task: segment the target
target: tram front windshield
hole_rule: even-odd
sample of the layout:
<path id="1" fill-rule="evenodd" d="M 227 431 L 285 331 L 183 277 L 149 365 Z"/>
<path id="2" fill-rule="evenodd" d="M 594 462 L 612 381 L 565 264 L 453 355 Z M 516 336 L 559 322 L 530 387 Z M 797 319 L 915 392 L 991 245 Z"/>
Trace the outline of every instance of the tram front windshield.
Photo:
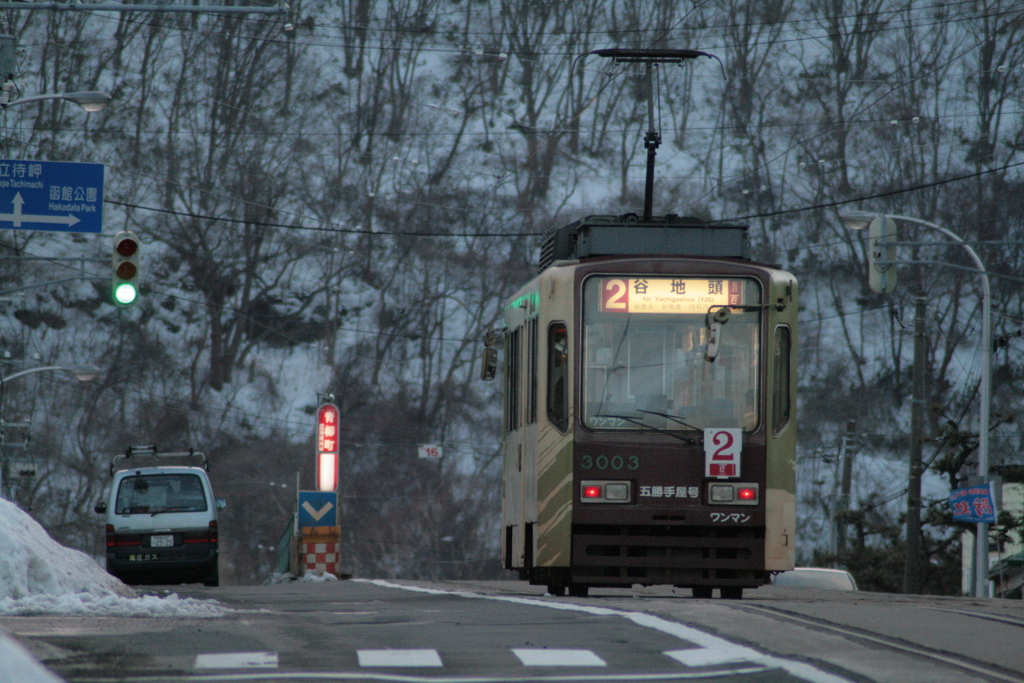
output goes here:
<path id="1" fill-rule="evenodd" d="M 702 430 L 709 427 L 729 427 L 752 431 L 758 428 L 760 311 L 739 309 L 760 304 L 760 287 L 754 279 L 718 278 L 592 276 L 584 282 L 582 412 L 584 425 L 593 430 Z M 724 306 L 732 306 L 730 319 L 722 328 L 716 361 L 705 361 L 705 348 L 708 340 L 707 311 Z"/>

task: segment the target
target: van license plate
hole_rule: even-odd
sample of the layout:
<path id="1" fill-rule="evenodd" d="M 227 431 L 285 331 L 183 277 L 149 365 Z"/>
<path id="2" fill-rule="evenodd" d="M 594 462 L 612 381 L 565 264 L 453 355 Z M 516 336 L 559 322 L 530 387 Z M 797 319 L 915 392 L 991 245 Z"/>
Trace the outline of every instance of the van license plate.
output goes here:
<path id="1" fill-rule="evenodd" d="M 173 535 L 155 535 L 151 537 L 151 541 L 150 546 L 155 548 L 166 547 L 173 547 L 174 543 L 174 539 Z"/>

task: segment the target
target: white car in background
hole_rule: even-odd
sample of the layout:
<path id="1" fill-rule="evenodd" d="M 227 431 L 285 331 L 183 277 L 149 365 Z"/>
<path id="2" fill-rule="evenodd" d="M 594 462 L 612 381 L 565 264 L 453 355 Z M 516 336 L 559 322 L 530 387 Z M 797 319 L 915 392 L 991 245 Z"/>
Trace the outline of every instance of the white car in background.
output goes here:
<path id="1" fill-rule="evenodd" d="M 111 465 L 112 482 L 107 498 L 96 503 L 95 512 L 106 515 L 106 567 L 108 572 L 128 584 L 201 582 L 208 586 L 219 586 L 219 541 L 217 511 L 225 507 L 225 501 L 215 498 L 207 473 L 205 454 L 193 451 L 185 453 L 156 453 L 155 447 L 131 447 L 125 456 L 116 456 Z M 135 462 L 141 457 L 200 458 L 204 466 L 144 466 Z"/>
<path id="2" fill-rule="evenodd" d="M 821 568 L 798 567 L 792 570 L 773 575 L 771 581 L 773 585 L 788 587 L 816 588 L 820 589 L 846 591 L 858 591 L 857 584 L 851 573 L 845 570 Z"/>

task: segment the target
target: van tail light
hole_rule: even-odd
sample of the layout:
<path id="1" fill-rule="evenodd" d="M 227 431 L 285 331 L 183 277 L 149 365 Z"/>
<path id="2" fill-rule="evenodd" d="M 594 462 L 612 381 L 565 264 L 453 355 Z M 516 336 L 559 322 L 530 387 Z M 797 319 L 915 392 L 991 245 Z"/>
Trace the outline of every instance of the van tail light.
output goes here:
<path id="1" fill-rule="evenodd" d="M 141 535 L 136 534 L 126 535 L 121 535 L 115 534 L 113 525 L 108 524 L 106 527 L 106 547 L 131 546 L 142 546 L 142 541 Z"/>
<path id="2" fill-rule="evenodd" d="M 205 533 L 201 532 L 191 532 L 195 535 L 187 536 L 183 539 L 185 544 L 206 543 L 211 543 L 215 545 L 218 543 L 218 524 L 215 519 L 209 523 L 208 529 Z"/>

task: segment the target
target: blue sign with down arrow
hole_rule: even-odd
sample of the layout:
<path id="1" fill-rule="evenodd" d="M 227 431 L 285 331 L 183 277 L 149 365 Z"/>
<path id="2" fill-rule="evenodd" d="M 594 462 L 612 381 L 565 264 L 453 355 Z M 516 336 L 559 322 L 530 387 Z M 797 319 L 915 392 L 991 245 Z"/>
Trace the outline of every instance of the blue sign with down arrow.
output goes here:
<path id="1" fill-rule="evenodd" d="M 97 233 L 102 232 L 103 191 L 105 166 L 101 164 L 0 159 L 0 229 L 44 230 L 49 231 Z"/>
<path id="2" fill-rule="evenodd" d="M 337 493 L 333 491 L 326 492 L 314 491 L 298 491 L 298 527 L 314 527 L 337 526 Z"/>

